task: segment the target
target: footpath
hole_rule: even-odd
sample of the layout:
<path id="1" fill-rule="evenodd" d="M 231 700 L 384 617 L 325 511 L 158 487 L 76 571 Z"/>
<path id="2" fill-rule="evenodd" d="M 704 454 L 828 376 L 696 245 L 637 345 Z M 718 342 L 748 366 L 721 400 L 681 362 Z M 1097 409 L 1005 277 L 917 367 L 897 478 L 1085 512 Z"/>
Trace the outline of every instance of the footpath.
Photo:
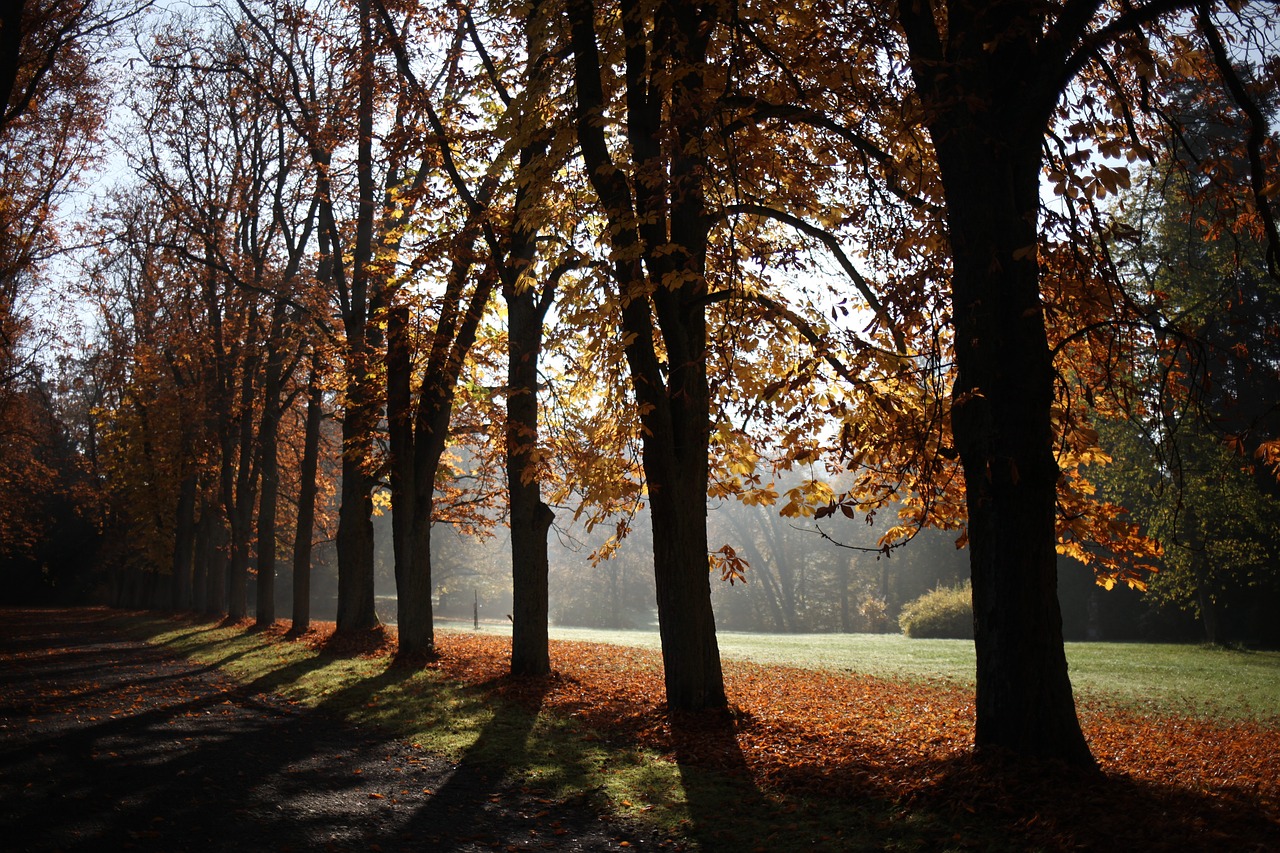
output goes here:
<path id="1" fill-rule="evenodd" d="M 584 802 L 554 802 L 372 731 L 357 729 L 322 713 L 297 708 L 270 694 L 251 694 L 213 668 L 201 666 L 120 632 L 109 609 L 0 609 L 0 847 L 8 851 L 412 851 L 552 850 L 573 853 L 657 846 L 603 819 Z"/>

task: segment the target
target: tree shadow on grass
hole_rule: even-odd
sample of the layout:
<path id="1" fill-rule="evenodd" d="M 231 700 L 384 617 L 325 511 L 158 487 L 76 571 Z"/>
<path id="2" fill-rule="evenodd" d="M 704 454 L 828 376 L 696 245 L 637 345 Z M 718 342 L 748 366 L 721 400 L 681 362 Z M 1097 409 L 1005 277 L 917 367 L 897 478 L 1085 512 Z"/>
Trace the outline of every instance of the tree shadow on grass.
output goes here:
<path id="1" fill-rule="evenodd" d="M 777 800 L 764 808 L 757 832 L 767 841 L 756 846 L 762 850 L 815 849 L 839 850 L 912 849 L 1172 850 L 1280 850 L 1280 812 L 1251 791 L 1220 791 L 1215 794 L 1014 757 L 997 752 L 967 753 L 943 758 L 905 761 L 903 755 L 868 752 L 865 766 L 815 762 L 812 757 L 771 772 L 769 785 Z M 805 833 L 787 842 L 786 834 Z"/>
<path id="2" fill-rule="evenodd" d="M 413 815 L 403 830 L 405 839 L 446 848 L 461 844 L 494 845 L 499 838 L 521 829 L 537 832 L 534 817 L 540 810 L 536 800 L 513 789 L 513 781 L 521 778 L 530 766 L 529 743 L 546 691 L 545 682 L 526 692 L 526 702 L 517 703 L 500 700 L 492 703 L 492 715 L 455 765 L 450 776 Z M 479 702 L 487 684 L 463 692 Z M 509 826 L 514 821 L 525 825 L 520 827 Z"/>
<path id="3" fill-rule="evenodd" d="M 592 769 L 590 752 L 580 738 L 556 736 L 540 729 L 541 725 L 557 726 L 561 723 L 541 717 L 543 702 L 554 681 L 550 678 L 501 678 L 481 684 L 448 690 L 449 707 L 424 707 L 419 699 L 420 717 L 402 719 L 407 704 L 402 695 L 375 719 L 397 730 L 449 725 L 449 714 L 484 716 L 478 733 L 464 749 L 438 786 L 430 790 L 406 820 L 397 823 L 393 838 L 382 838 L 380 843 L 400 845 L 408 849 L 513 849 L 513 843 L 533 848 L 585 850 L 611 849 L 636 836 L 631 828 L 602 819 L 608 807 L 589 790 L 566 799 L 559 792 L 563 789 L 583 791 Z M 384 685 L 360 683 L 339 700 L 346 703 L 372 699 L 413 668 L 393 665 L 383 675 Z M 423 688 L 429 694 L 433 688 L 429 682 Z"/>
<path id="4" fill-rule="evenodd" d="M 760 840 L 758 822 L 768 803 L 757 786 L 738 743 L 735 721 L 729 712 L 712 711 L 699 713 L 673 712 L 669 717 L 672 743 L 691 824 L 687 831 L 705 851 L 752 850 Z"/>
<path id="5" fill-rule="evenodd" d="M 914 828 L 887 831 L 892 805 L 880 796 L 808 796 L 804 790 L 785 791 L 762 785 L 739 745 L 739 737 L 756 725 L 752 718 L 737 714 L 715 713 L 711 714 L 676 714 L 671 717 L 672 740 L 691 823 L 685 832 L 707 853 L 754 851 L 786 853 L 797 850 L 843 853 L 860 850 L 882 850 L 894 845 L 904 849 L 928 849 Z M 824 772 L 822 768 L 810 768 L 808 772 L 815 775 Z"/>
<path id="6" fill-rule="evenodd" d="M 1280 850 L 1280 812 L 1251 791 L 1221 790 L 1212 794 L 1188 788 L 1163 785 L 1122 775 L 1080 770 L 1056 764 L 1019 759 L 995 750 L 920 765 L 918 771 L 932 781 L 913 798 L 910 806 L 976 841 L 1013 838 L 1019 847 L 1053 849 L 1218 850 Z"/>
<path id="7" fill-rule="evenodd" d="M 478 846 L 462 839 L 479 836 L 504 848 L 543 832 L 557 849 L 593 850 L 612 846 L 617 836 L 598 826 L 595 811 L 555 801 L 525 784 L 528 770 L 549 757 L 531 742 L 547 683 L 503 690 L 493 683 L 463 689 L 418 668 L 392 664 L 370 675 L 367 668 L 338 668 L 332 690 L 315 710 L 290 707 L 272 694 L 336 660 L 327 654 L 273 666 L 250 682 L 232 687 L 169 656 L 151 656 L 149 646 L 98 645 L 97 667 L 118 673 L 107 690 L 91 695 L 72 688 L 66 707 L 43 717 L 38 728 L 15 738 L 11 726 L 0 732 L 0 826 L 18 849 L 88 850 L 126 847 L 138 850 L 313 849 L 448 849 Z M 402 736 L 431 719 L 444 726 L 453 714 L 482 712 L 489 715 L 474 741 L 456 764 L 406 744 Z M 581 759 L 576 753 L 553 758 L 566 766 Z M 63 725 L 62 711 L 75 711 L 75 725 Z M 156 679 L 134 692 L 140 676 Z"/>

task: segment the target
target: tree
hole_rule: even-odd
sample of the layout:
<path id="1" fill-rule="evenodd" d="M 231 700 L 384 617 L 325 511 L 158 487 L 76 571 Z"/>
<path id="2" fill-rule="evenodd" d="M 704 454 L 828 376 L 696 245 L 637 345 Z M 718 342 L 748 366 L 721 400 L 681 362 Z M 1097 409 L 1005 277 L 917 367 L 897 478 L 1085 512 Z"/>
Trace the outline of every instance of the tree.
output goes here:
<path id="1" fill-rule="evenodd" d="M 377 483 L 378 461 L 373 443 L 381 415 L 380 370 L 383 331 L 378 324 L 385 306 L 386 291 L 375 272 L 374 251 L 381 213 L 373 125 L 381 103 L 372 11 L 367 1 L 350 8 L 338 3 L 307 7 L 282 0 L 255 5 L 244 0 L 237 5 L 247 25 L 239 30 L 247 54 L 260 56 L 261 62 L 240 68 L 245 84 L 259 86 L 281 111 L 288 126 L 305 147 L 310 163 L 317 207 L 318 278 L 335 301 L 342 334 L 340 357 L 343 366 L 341 491 L 337 538 L 338 568 L 338 631 L 345 633 L 363 633 L 379 624 L 374 604 L 373 491 Z"/>
<path id="2" fill-rule="evenodd" d="M 1262 634 L 1263 621 L 1250 612 L 1274 599 L 1278 488 L 1274 478 L 1258 460 L 1258 448 L 1280 429 L 1280 375 L 1274 365 L 1278 337 L 1274 322 L 1280 291 L 1266 270 L 1265 247 L 1248 229 L 1221 225 L 1222 185 L 1247 180 L 1248 166 L 1233 143 L 1232 107 L 1206 87 L 1185 87 L 1171 109 L 1182 131 L 1169 137 L 1162 156 L 1122 198 L 1126 220 L 1136 230 L 1128 240 L 1116 239 L 1114 250 L 1138 303 L 1161 320 L 1143 339 L 1145 349 L 1134 362 L 1129 409 L 1106 423 L 1106 434 L 1118 460 L 1103 480 L 1165 546 L 1161 569 L 1150 585 L 1151 598 L 1197 612 L 1209 643 Z"/>
<path id="3" fill-rule="evenodd" d="M 720 22 L 721 4 L 656 3 L 650 17 L 642 5 L 624 1 L 619 10 L 626 85 L 622 92 L 631 162 L 621 168 L 610 149 L 604 128 L 607 101 L 597 28 L 601 20 L 590 0 L 572 0 L 568 5 L 574 61 L 577 130 L 584 166 L 607 217 L 612 267 L 631 382 L 643 427 L 644 468 L 652 515 L 655 575 L 668 707 L 674 711 L 725 708 L 726 703 L 707 574 L 706 503 L 710 433 L 710 391 L 707 378 L 706 257 L 711 220 L 706 202 L 707 163 L 699 143 L 709 124 L 704 74 L 711 34 Z"/>
<path id="4" fill-rule="evenodd" d="M 1147 41 L 1191 9 L 1211 51 L 1217 32 L 1210 5 L 1155 1 L 1112 8 L 1094 0 L 1077 0 L 1050 8 L 1023 0 L 983 3 L 955 0 L 942 6 L 906 0 L 896 7 L 913 84 L 932 143 L 946 204 L 957 373 L 950 423 L 965 474 L 977 645 L 977 744 L 1089 766 L 1093 762 L 1077 721 L 1062 645 L 1060 615 L 1055 594 L 1055 504 L 1060 472 L 1055 456 L 1053 351 L 1049 346 L 1039 257 L 1041 189 L 1046 143 L 1057 117 L 1075 107 L 1087 115 L 1074 138 L 1100 132 L 1078 81 L 1086 71 L 1096 75 L 1116 111 L 1132 119 L 1131 103 L 1111 62 L 1125 62 L 1145 96 L 1157 80 Z M 1094 168 L 1098 175 L 1115 187 L 1119 177 Z M 1258 193 L 1258 213 L 1268 219 L 1267 201 Z"/>
<path id="5" fill-rule="evenodd" d="M 307 385 L 307 403 L 304 433 L 304 448 L 300 463 L 298 504 L 293 554 L 291 632 L 298 635 L 305 633 L 310 625 L 311 593 L 311 560 L 313 541 L 318 468 L 323 412 L 323 390 L 320 384 L 320 356 L 314 349 L 311 354 Z"/>
<path id="6" fill-rule="evenodd" d="M 39 350 L 49 354 L 57 342 L 56 326 L 66 318 L 54 319 L 46 331 L 35 318 L 33 301 L 49 293 L 48 262 L 64 250 L 65 223 L 59 220 L 60 207 L 99 154 L 96 144 L 105 115 L 106 84 L 98 65 L 117 26 L 138 12 L 142 5 L 131 0 L 119 2 L 65 2 L 61 0 L 17 0 L 0 8 L 0 424 L 0 468 L 11 473 L 0 513 L 16 519 L 28 508 L 6 504 L 27 494 L 21 474 L 26 469 L 37 482 L 39 466 L 15 437 L 32 422 L 29 403 L 41 394 Z M 4 539 L 12 548 L 28 537 L 9 527 Z"/>
<path id="7" fill-rule="evenodd" d="M 551 673 L 547 627 L 549 619 L 549 564 L 547 538 L 555 516 L 543 499 L 537 459 L 539 436 L 538 373 L 545 318 L 551 306 L 561 268 L 543 273 L 547 278 L 539 284 L 534 279 L 536 244 L 540 223 L 531 222 L 531 210 L 536 210 L 536 189 L 547 187 L 536 173 L 545 169 L 550 143 L 548 128 L 534 124 L 540 120 L 536 112 L 526 108 L 520 113 L 533 119 L 520 135 L 527 140 L 521 149 L 508 255 L 510 268 L 502 289 L 508 315 L 507 408 L 504 441 L 506 454 L 513 588 L 511 673 L 515 675 L 538 676 Z M 551 57 L 545 3 L 537 0 L 530 4 L 524 19 L 526 68 L 525 103 L 546 98 Z"/>

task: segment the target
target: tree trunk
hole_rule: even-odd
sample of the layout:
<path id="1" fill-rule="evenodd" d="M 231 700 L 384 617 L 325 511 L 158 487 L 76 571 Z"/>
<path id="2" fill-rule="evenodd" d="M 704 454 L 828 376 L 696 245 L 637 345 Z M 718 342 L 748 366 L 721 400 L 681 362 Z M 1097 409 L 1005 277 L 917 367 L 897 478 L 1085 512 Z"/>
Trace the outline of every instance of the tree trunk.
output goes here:
<path id="1" fill-rule="evenodd" d="M 1218 609 L 1214 594 L 1214 586 L 1210 577 L 1205 539 L 1198 515 L 1194 508 L 1188 508 L 1186 515 L 1185 526 L 1186 530 L 1184 546 L 1187 550 L 1190 570 L 1195 583 L 1197 610 L 1205 636 L 1205 641 L 1211 645 L 1216 645 L 1222 641 Z"/>
<path id="2" fill-rule="evenodd" d="M 264 400 L 259 436 L 260 473 L 261 481 L 257 527 L 257 565 L 256 624 L 260 627 L 270 626 L 275 620 L 276 530 L 277 505 L 279 489 L 278 443 L 280 412 L 280 395 L 283 365 L 283 355 L 277 343 L 273 343 L 273 350 L 268 353 L 264 387 Z"/>
<path id="3" fill-rule="evenodd" d="M 1079 726 L 1064 651 L 1057 588 L 1055 512 L 1058 476 L 1051 413 L 1054 396 L 1054 375 L 1042 308 L 1037 255 L 1041 146 L 1056 95 L 1056 79 L 1043 76 L 1035 52 L 1034 34 L 1040 31 L 1039 13 L 1020 1 L 965 9 L 967 25 L 943 46 L 928 6 L 899 6 L 944 188 L 953 264 L 952 299 L 957 377 L 953 388 L 952 429 L 965 477 L 977 660 L 976 745 L 1092 767 L 1093 761 Z"/>
<path id="4" fill-rule="evenodd" d="M 206 612 L 208 590 L 207 585 L 207 576 L 212 558 L 212 528 L 208 503 L 202 497 L 200 516 L 195 525 L 193 560 L 192 597 L 192 609 L 198 613 Z"/>
<path id="5" fill-rule="evenodd" d="M 317 358 L 313 353 L 308 385 L 309 396 L 304 435 L 304 447 L 300 470 L 300 485 L 297 514 L 297 524 L 293 550 L 291 634 L 303 634 L 309 629 L 310 609 L 311 562 L 316 496 L 316 482 L 321 432 L 323 391 L 320 386 Z"/>
<path id="6" fill-rule="evenodd" d="M 238 430 L 238 445 L 235 454 L 234 490 L 227 507 L 231 536 L 231 560 L 229 566 L 229 586 L 228 617 L 236 620 L 246 618 L 248 611 L 248 578 L 255 499 L 257 490 L 257 469 L 254 452 L 255 443 L 253 409 L 255 390 L 253 359 L 246 356 L 243 361 L 241 379 Z M 244 349 L 249 350 L 257 341 L 252 331 Z M 255 327 L 256 311 L 251 311 L 250 325 Z"/>
<path id="7" fill-rule="evenodd" d="M 539 436 L 538 370 L 543 341 L 543 323 L 557 282 L 552 278 L 540 293 L 531 286 L 520 288 L 519 277 L 534 260 L 536 232 L 528 221 L 532 179 L 547 152 L 548 138 L 544 125 L 534 127 L 530 142 L 522 148 L 515 211 L 508 267 L 504 276 L 503 295 L 508 307 L 508 357 L 506 443 L 513 588 L 511 674 L 537 677 L 551 672 L 548 642 L 548 533 L 555 514 L 543 501 L 534 458 Z M 546 22 L 541 0 L 533 0 L 525 16 L 526 70 L 532 87 L 544 85 L 548 63 Z"/>
<path id="8" fill-rule="evenodd" d="M 966 481 L 977 658 L 977 746 L 995 745 L 1019 752 L 1089 765 L 1093 762 L 1078 723 L 1063 647 L 1061 615 L 1056 590 L 1056 485 L 1060 473 L 1055 459 L 1051 413 L 1054 377 L 1040 300 L 1038 266 L 1035 256 L 1040 165 L 1039 136 L 1015 149 L 1016 129 L 1006 134 L 942 135 L 937 147 L 947 196 L 954 264 L 953 289 L 957 378 L 953 393 L 952 426 Z"/>
<path id="9" fill-rule="evenodd" d="M 359 202 L 350 287 L 342 317 L 347 335 L 347 389 L 343 427 L 343 468 L 337 544 L 339 577 L 337 633 L 368 631 L 379 624 L 375 608 L 373 508 L 372 501 L 373 477 L 368 469 L 379 413 L 372 376 L 376 355 L 376 326 L 371 322 L 382 302 L 372 285 L 374 219 L 378 208 L 373 174 L 374 50 L 369 0 L 359 0 L 357 7 L 360 31 L 359 44 L 357 122 L 358 135 L 356 168 Z M 342 247 L 331 207 L 321 203 L 321 213 L 331 234 L 331 248 L 336 254 Z M 340 256 L 329 259 L 336 276 L 343 265 Z"/>
<path id="10" fill-rule="evenodd" d="M 227 551 L 228 539 L 226 523 L 218 508 L 210 507 L 210 532 L 208 537 L 210 558 L 206 575 L 206 606 L 204 612 L 211 615 L 221 615 L 227 612 L 227 568 L 228 556 Z"/>
<path id="11" fill-rule="evenodd" d="M 342 633 L 366 631 L 379 625 L 375 607 L 374 574 L 374 536 L 372 520 L 372 486 L 366 468 L 372 434 L 363 406 L 350 402 L 351 389 L 342 429 L 344 447 L 342 467 L 341 500 L 336 541 L 338 561 L 338 603 L 335 629 Z"/>
<path id="12" fill-rule="evenodd" d="M 410 407 L 411 394 L 407 336 L 404 330 L 408 317 L 407 309 L 397 308 L 388 312 L 388 419 L 397 435 L 389 466 L 395 482 L 392 488 L 393 529 L 395 533 L 399 652 L 403 655 L 429 655 L 435 652 L 433 623 L 431 549 L 435 481 L 446 446 L 458 380 L 495 282 L 489 274 L 479 279 L 469 302 L 462 299 L 461 286 L 473 265 L 460 253 L 455 257 L 449 290 L 456 295 L 454 304 L 445 308 L 459 313 L 451 317 L 443 313 L 437 322 L 435 340 L 415 406 Z M 389 337 L 393 328 L 401 340 L 393 345 Z M 404 423 L 412 413 L 412 426 Z"/>
<path id="13" fill-rule="evenodd" d="M 432 605 L 431 534 L 436 479 L 447 442 L 458 381 L 497 279 L 492 267 L 479 275 L 469 299 L 463 294 L 474 267 L 472 246 L 480 232 L 485 200 L 470 211 L 466 222 L 454 240 L 451 265 L 422 380 L 414 402 L 412 359 L 408 334 L 409 308 L 392 304 L 387 312 L 386 384 L 390 454 L 389 462 L 396 578 L 399 651 L 402 655 L 435 654 Z M 483 187 L 477 198 L 487 200 L 491 190 Z"/>
<path id="14" fill-rule="evenodd" d="M 434 653 L 434 634 L 431 595 L 429 518 L 432 496 L 418 493 L 414 468 L 416 444 L 412 403 L 412 356 L 408 330 L 410 317 L 408 305 L 395 305 L 388 312 L 386 369 L 389 448 L 389 474 L 392 509 L 393 548 L 397 596 L 398 653 L 405 656 Z M 418 528 L 417 518 L 420 503 L 426 501 L 428 518 L 425 537 Z"/>
<path id="15" fill-rule="evenodd" d="M 668 705 L 671 710 L 697 710 L 722 708 L 727 706 L 710 594 L 710 576 L 707 565 L 706 496 L 705 481 L 694 476 L 669 480 L 648 476 L 653 534 L 654 560 L 660 635 L 663 652 L 665 685 Z M 649 468 L 647 457 L 654 451 L 646 449 L 646 472 Z"/>
<path id="16" fill-rule="evenodd" d="M 406 656 L 435 654 L 432 593 L 433 589 L 431 561 L 431 518 L 435 496 L 428 494 L 417 494 L 413 513 L 407 521 L 408 530 L 404 531 L 407 547 L 403 553 L 404 562 L 397 562 L 397 607 L 399 640 L 399 653 Z"/>
<path id="17" fill-rule="evenodd" d="M 621 24 L 626 42 L 627 131 L 636 179 L 632 185 L 614 164 L 599 120 L 605 105 L 593 5 L 589 0 L 574 0 L 569 6 L 575 67 L 577 133 L 584 164 L 608 217 L 615 280 L 620 284 L 626 355 L 643 428 L 643 460 L 650 501 L 659 620 L 669 709 L 694 711 L 727 707 L 709 588 L 706 506 L 710 413 L 706 370 L 705 265 L 709 226 L 703 183 L 707 176 L 701 139 L 707 127 L 706 96 L 702 75 L 716 11 L 712 4 L 662 2 L 653 13 L 651 32 L 642 4 L 623 2 Z"/>
<path id="18" fill-rule="evenodd" d="M 1217 645 L 1221 640 L 1217 608 L 1211 593 L 1206 585 L 1199 585 L 1197 589 L 1197 600 L 1198 610 L 1205 635 L 1205 641 L 1211 645 Z"/>
<path id="19" fill-rule="evenodd" d="M 172 568 L 172 596 L 171 605 L 174 610 L 187 610 L 193 606 L 193 570 L 196 534 L 195 509 L 198 483 L 196 474 L 192 473 L 184 477 L 180 485 L 175 524 L 175 541 Z"/>
<path id="20" fill-rule="evenodd" d="M 542 340 L 543 317 L 536 304 L 536 292 L 530 290 L 520 293 L 507 293 L 509 350 L 506 440 L 513 588 L 511 671 L 513 675 L 539 676 L 551 672 L 548 645 L 548 533 L 555 514 L 541 499 L 540 483 L 535 474 L 534 452 L 538 441 L 537 369 Z"/>

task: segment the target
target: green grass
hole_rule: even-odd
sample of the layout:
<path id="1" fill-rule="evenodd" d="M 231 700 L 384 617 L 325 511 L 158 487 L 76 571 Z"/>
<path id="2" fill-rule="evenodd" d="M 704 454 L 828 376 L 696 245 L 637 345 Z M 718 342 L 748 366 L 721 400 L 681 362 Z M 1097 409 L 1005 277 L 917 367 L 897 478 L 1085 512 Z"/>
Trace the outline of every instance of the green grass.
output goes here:
<path id="1" fill-rule="evenodd" d="M 1280 720 L 1280 653 L 1180 644 L 1119 643 L 1082 643 L 1066 643 L 1070 675 L 1078 696 L 1085 701 L 1141 710 L 1241 719 Z M 766 664 L 845 672 L 971 687 L 974 680 L 974 650 L 971 640 L 910 639 L 900 634 L 763 634 L 722 631 L 717 635 L 722 656 Z M 621 631 L 552 627 L 552 638 L 659 648 L 657 631 Z M 480 632 L 510 634 L 509 625 L 483 623 Z M 468 623 L 445 623 L 450 630 L 473 630 Z"/>

